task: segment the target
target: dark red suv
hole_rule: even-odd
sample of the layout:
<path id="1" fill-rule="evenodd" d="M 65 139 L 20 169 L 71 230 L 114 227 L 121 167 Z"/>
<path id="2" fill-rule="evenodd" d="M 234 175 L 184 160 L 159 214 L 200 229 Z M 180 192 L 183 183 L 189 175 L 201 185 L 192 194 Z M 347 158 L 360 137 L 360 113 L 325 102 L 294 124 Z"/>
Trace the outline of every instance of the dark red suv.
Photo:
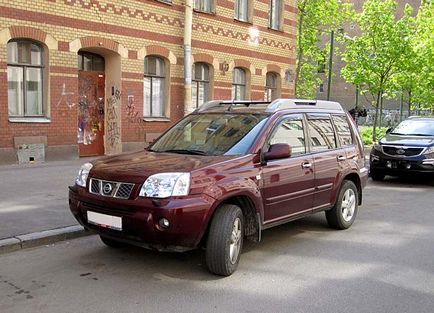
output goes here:
<path id="1" fill-rule="evenodd" d="M 82 166 L 74 186 L 70 187 L 69 196 L 70 209 L 78 221 L 86 228 L 97 232 L 105 244 L 112 246 L 127 243 L 164 251 L 183 251 L 202 246 L 206 247 L 206 260 L 209 271 L 221 275 L 230 275 L 237 269 L 244 237 L 259 242 L 262 230 L 324 210 L 331 228 L 346 229 L 354 222 L 367 178 L 362 142 L 356 127 L 347 113 L 335 102 L 280 99 L 271 102 L 238 101 L 212 101 L 205 104 L 164 133 L 147 150 L 104 158 Z"/>

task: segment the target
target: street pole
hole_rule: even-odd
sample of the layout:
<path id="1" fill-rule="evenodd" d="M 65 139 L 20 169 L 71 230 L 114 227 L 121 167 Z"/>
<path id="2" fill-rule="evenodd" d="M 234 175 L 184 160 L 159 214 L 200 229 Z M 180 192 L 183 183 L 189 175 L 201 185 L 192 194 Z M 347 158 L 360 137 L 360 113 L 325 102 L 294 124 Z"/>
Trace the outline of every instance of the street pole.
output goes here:
<path id="1" fill-rule="evenodd" d="M 332 77 L 332 71 L 333 59 L 334 41 L 334 32 L 332 29 L 330 36 L 330 47 L 329 58 L 328 73 L 328 77 L 327 96 L 327 100 L 330 100 L 331 83 Z"/>
<path id="2" fill-rule="evenodd" d="M 184 43 L 184 116 L 192 111 L 192 61 L 191 63 L 192 55 L 191 45 L 192 37 L 192 24 L 193 4 L 193 0 L 186 0 L 185 5 L 185 10 Z"/>

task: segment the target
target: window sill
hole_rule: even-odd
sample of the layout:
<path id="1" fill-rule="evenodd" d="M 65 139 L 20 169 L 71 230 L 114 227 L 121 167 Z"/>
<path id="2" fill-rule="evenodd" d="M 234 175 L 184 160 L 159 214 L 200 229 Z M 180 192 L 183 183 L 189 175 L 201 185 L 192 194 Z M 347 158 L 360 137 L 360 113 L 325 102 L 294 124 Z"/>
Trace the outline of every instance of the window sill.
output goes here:
<path id="1" fill-rule="evenodd" d="M 148 122 L 170 122 L 170 118 L 164 117 L 143 117 L 143 121 Z"/>
<path id="2" fill-rule="evenodd" d="M 237 22 L 245 24 L 253 25 L 253 22 L 250 20 L 245 20 L 239 19 L 235 17 L 234 16 L 234 21 Z"/>
<path id="3" fill-rule="evenodd" d="M 196 13 L 201 13 L 214 16 L 216 15 L 216 12 L 214 11 L 202 11 L 198 9 L 194 9 L 192 10 Z"/>
<path id="4" fill-rule="evenodd" d="M 51 119 L 46 117 L 9 117 L 9 122 L 14 123 L 51 123 Z"/>
<path id="5" fill-rule="evenodd" d="M 268 30 L 280 33 L 284 33 L 284 29 L 283 28 L 275 29 L 277 28 L 268 27 Z"/>
<path id="6" fill-rule="evenodd" d="M 172 0 L 156 0 L 156 1 L 161 3 L 164 4 L 168 5 L 173 6 Z"/>

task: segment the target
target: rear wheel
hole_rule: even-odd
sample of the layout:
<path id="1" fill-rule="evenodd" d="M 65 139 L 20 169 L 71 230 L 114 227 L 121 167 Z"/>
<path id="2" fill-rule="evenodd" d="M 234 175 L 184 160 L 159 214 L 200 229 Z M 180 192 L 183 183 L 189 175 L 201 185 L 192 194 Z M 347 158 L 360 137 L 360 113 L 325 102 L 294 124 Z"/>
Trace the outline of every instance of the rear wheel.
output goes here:
<path id="1" fill-rule="evenodd" d="M 219 207 L 215 213 L 211 223 L 207 240 L 206 255 L 206 261 L 208 269 L 213 273 L 218 275 L 227 276 L 231 275 L 236 269 L 238 265 L 242 248 L 244 231 L 244 220 L 242 212 L 238 206 L 225 204 Z"/>
<path id="2" fill-rule="evenodd" d="M 358 209 L 358 201 L 359 197 L 357 188 L 353 182 L 346 179 L 342 184 L 335 206 L 330 210 L 326 212 L 326 218 L 328 223 L 330 227 L 341 230 L 349 228 L 353 223 L 356 217 Z"/>
<path id="3" fill-rule="evenodd" d="M 372 180 L 377 181 L 382 181 L 384 179 L 385 175 L 384 173 L 377 170 L 370 170 L 370 175 L 372 179 Z"/>
<path id="4" fill-rule="evenodd" d="M 113 248 L 117 248 L 122 246 L 122 243 L 120 242 L 106 237 L 100 236 L 101 241 L 106 245 Z"/>

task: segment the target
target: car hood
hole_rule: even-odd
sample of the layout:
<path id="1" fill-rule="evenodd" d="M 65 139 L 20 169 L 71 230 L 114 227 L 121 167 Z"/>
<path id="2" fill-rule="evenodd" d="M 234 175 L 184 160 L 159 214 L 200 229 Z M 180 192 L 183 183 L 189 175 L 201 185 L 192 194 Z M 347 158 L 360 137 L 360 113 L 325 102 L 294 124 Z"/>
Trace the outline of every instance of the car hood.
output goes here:
<path id="1" fill-rule="evenodd" d="M 380 143 L 384 145 L 391 144 L 389 145 L 410 146 L 422 146 L 424 147 L 429 146 L 434 143 L 434 136 L 430 137 L 420 136 L 412 136 L 398 135 L 388 134 L 380 140 Z"/>
<path id="2" fill-rule="evenodd" d="M 92 177 L 106 180 L 115 181 L 137 183 L 142 183 L 151 175 L 164 172 L 190 172 L 201 168 L 237 157 L 238 156 L 201 156 L 170 153 L 160 153 L 145 151 L 121 154 L 116 156 L 106 157 L 92 162 L 93 166 L 88 177 Z"/>

